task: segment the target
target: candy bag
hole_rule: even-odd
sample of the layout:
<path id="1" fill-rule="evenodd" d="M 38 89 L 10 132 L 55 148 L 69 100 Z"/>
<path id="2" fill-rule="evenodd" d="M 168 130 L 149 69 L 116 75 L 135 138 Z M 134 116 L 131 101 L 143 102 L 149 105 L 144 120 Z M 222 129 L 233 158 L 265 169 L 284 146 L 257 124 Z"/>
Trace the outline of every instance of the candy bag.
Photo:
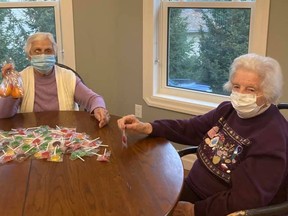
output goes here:
<path id="1" fill-rule="evenodd" d="M 21 77 L 19 73 L 15 70 L 14 62 L 10 57 L 9 60 L 4 61 L 2 65 L 3 65 L 3 67 L 8 64 L 11 64 L 12 66 L 10 70 L 5 71 L 2 81 L 0 85 L 0 97 L 4 97 L 11 96 L 14 98 L 19 98 L 23 97 L 24 90 L 23 89 L 23 82 Z"/>
<path id="2" fill-rule="evenodd" d="M 0 85 L 0 97 L 6 97 L 10 95 L 11 95 L 12 89 L 12 85 L 7 78 L 3 78 L 3 79 Z"/>

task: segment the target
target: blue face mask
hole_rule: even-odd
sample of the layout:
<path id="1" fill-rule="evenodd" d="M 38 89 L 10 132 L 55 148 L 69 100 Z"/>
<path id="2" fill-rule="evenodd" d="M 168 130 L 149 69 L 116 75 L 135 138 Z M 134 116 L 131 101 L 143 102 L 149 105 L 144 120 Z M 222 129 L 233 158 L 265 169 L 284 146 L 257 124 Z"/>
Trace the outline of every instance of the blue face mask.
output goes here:
<path id="1" fill-rule="evenodd" d="M 55 64 L 56 60 L 55 55 L 48 55 L 43 54 L 39 55 L 32 55 L 31 58 L 31 64 L 35 70 L 36 69 L 39 72 L 43 74 L 48 74 L 52 69 Z"/>

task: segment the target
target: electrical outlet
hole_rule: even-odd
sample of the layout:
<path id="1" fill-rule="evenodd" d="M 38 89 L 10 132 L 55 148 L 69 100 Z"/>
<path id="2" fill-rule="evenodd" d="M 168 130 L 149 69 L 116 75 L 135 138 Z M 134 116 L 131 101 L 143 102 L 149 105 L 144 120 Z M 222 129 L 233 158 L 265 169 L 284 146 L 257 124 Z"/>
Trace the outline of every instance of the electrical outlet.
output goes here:
<path id="1" fill-rule="evenodd" d="M 135 116 L 139 118 L 142 118 L 142 105 L 135 104 Z"/>

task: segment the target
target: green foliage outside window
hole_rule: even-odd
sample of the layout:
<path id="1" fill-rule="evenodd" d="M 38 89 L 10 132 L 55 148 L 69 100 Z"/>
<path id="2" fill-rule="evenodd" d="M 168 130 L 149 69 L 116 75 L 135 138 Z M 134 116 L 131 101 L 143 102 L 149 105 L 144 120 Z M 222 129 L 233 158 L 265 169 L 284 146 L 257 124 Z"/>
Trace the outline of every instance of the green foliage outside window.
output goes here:
<path id="1" fill-rule="evenodd" d="M 225 9 L 221 8 L 213 9 L 169 8 L 169 20 L 168 65 L 167 64 L 169 78 L 168 83 L 172 80 L 190 80 L 196 83 L 207 85 L 211 88 L 213 93 L 226 95 L 227 93 L 223 91 L 223 84 L 228 80 L 229 67 L 234 58 L 248 52 L 249 33 L 250 23 L 250 9 Z M 197 21 L 198 16 L 198 22 L 199 30 L 192 32 L 189 28 L 189 24 Z M 189 13 L 184 13 L 192 10 L 195 18 L 189 19 Z M 188 15 L 183 16 L 183 13 Z"/>
<path id="2" fill-rule="evenodd" d="M 1 63 L 10 56 L 14 60 L 15 64 L 16 70 L 20 71 L 30 64 L 23 49 L 23 47 L 27 38 L 30 34 L 40 31 L 51 32 L 54 36 L 56 35 L 55 24 L 54 7 L 37 7 L 33 8 L 0 8 L 0 41 L 1 39 L 0 48 L 0 57 Z"/>

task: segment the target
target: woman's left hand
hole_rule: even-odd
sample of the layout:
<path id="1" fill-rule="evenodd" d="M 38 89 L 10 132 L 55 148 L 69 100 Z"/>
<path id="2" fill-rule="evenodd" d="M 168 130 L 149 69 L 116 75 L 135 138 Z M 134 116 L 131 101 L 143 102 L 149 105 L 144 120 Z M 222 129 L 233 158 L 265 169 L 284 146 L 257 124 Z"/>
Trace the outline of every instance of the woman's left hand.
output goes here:
<path id="1" fill-rule="evenodd" d="M 94 114 L 95 118 L 99 121 L 99 128 L 101 128 L 108 124 L 109 120 L 110 120 L 110 116 L 108 110 L 104 108 L 101 107 L 97 107 L 99 108 L 94 109 Z"/>

